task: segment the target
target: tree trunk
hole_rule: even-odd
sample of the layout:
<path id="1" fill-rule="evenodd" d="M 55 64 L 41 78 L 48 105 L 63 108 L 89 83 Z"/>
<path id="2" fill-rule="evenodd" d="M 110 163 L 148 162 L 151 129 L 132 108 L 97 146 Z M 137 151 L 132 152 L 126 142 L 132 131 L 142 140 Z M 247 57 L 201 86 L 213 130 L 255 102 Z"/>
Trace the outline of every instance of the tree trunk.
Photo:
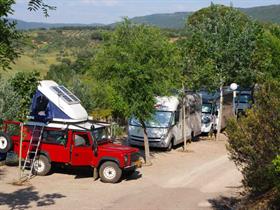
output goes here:
<path id="1" fill-rule="evenodd" d="M 187 151 L 187 144 L 186 133 L 186 128 L 185 130 L 186 127 L 185 117 L 186 118 L 185 108 L 186 110 L 186 106 L 185 102 L 186 103 L 185 97 L 184 95 L 182 100 L 183 100 L 182 104 L 183 102 L 182 107 L 182 135 L 184 143 L 184 151 Z"/>
<path id="2" fill-rule="evenodd" d="M 220 107 L 218 117 L 217 133 L 217 138 L 219 139 L 221 131 L 222 126 L 223 112 L 223 85 L 221 85 L 220 88 Z"/>
<path id="3" fill-rule="evenodd" d="M 144 141 L 145 157 L 145 161 L 146 165 L 150 165 L 152 164 L 150 159 L 150 155 L 149 144 L 147 132 L 145 124 L 142 120 L 141 122 L 142 126 L 144 135 Z"/>

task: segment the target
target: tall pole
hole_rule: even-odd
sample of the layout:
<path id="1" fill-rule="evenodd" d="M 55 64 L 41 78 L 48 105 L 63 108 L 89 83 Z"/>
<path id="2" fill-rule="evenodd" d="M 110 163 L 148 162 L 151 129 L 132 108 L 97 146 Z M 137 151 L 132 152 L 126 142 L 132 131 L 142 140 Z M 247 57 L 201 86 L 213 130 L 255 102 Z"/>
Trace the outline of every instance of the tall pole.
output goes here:
<path id="1" fill-rule="evenodd" d="M 220 102 L 219 109 L 218 118 L 217 133 L 217 138 L 219 139 L 221 131 L 222 126 L 223 112 L 223 86 L 221 83 L 220 88 Z"/>
<path id="2" fill-rule="evenodd" d="M 187 145 L 186 132 L 186 112 L 185 114 L 186 106 L 186 97 L 184 85 L 182 85 L 182 134 L 184 145 L 184 151 L 188 150 L 187 149 Z"/>
<path id="3" fill-rule="evenodd" d="M 20 143 L 19 147 L 20 145 L 19 152 L 19 180 L 21 179 L 22 175 L 22 169 L 21 165 L 22 159 L 22 152 L 23 136 L 23 123 L 21 123 L 20 126 Z"/>

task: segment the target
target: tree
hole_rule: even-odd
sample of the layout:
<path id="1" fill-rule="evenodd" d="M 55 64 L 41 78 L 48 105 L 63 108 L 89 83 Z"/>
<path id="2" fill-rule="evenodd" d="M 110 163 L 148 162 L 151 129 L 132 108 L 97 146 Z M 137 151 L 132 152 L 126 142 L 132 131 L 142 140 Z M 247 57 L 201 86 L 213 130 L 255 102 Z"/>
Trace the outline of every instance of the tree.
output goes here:
<path id="1" fill-rule="evenodd" d="M 186 38 L 180 41 L 184 58 L 186 81 L 187 87 L 194 89 L 198 89 L 203 87 L 212 90 L 216 90 L 220 87 L 221 96 L 220 105 L 220 117 L 222 116 L 223 86 L 235 82 L 243 86 L 247 87 L 255 82 L 256 75 L 256 71 L 252 65 L 252 59 L 257 48 L 257 40 L 262 31 L 260 26 L 242 13 L 234 8 L 217 5 L 212 4 L 210 7 L 202 9 L 192 15 L 188 20 L 186 28 Z M 218 126 L 218 134 L 220 131 L 220 126 Z"/>
<path id="2" fill-rule="evenodd" d="M 144 135 L 145 157 L 147 164 L 150 164 L 149 146 L 146 126 L 145 121 L 149 120 L 154 112 L 155 96 L 169 94 L 169 91 L 177 85 L 180 78 L 180 72 L 178 66 L 179 53 L 176 48 L 166 37 L 162 35 L 159 29 L 143 25 L 136 25 L 125 19 L 121 24 L 119 24 L 108 42 L 102 47 L 97 55 L 94 66 L 93 76 L 98 80 L 103 81 L 104 84 L 109 84 L 112 88 L 112 93 L 111 98 L 113 110 L 122 114 L 127 118 L 133 116 L 138 119 L 143 129 Z"/>
<path id="3" fill-rule="evenodd" d="M 249 191 L 255 194 L 261 194 L 275 187 L 279 186 L 279 157 L 276 156 L 280 154 L 280 82 L 274 79 L 269 78 L 262 82 L 258 82 L 260 83 L 256 92 L 254 107 L 246 113 L 247 117 L 241 117 L 238 122 L 235 120 L 230 121 L 228 125 L 227 131 L 229 139 L 229 144 L 228 148 L 230 153 L 231 158 L 240 168 L 244 177 L 243 184 Z M 274 164 L 276 166 L 276 170 L 275 169 Z M 274 169 L 275 171 L 278 173 L 274 173 Z"/>
<path id="4" fill-rule="evenodd" d="M 12 62 L 17 58 L 19 54 L 19 50 L 17 48 L 16 44 L 18 40 L 21 36 L 15 29 L 16 22 L 10 22 L 6 19 L 8 15 L 13 13 L 13 11 L 10 6 L 16 2 L 13 0 L 6 0 L 4 1 L 0 1 L 0 68 L 4 69 L 8 69 L 11 62 Z"/>
<path id="5" fill-rule="evenodd" d="M 19 56 L 20 52 L 18 45 L 21 37 L 22 35 L 16 29 L 16 22 L 14 21 L 12 22 L 7 19 L 8 15 L 9 15 L 13 14 L 12 5 L 15 4 L 15 0 L 1 0 L 0 3 L 0 68 L 4 69 L 9 69 L 10 67 L 10 63 L 13 62 Z M 49 16 L 48 13 L 49 10 L 54 10 L 56 7 L 46 4 L 44 0 L 31 0 L 26 2 L 28 2 L 28 9 L 31 11 L 35 11 L 41 8 L 43 12 L 46 17 Z"/>
<path id="6" fill-rule="evenodd" d="M 28 115 L 30 110 L 30 106 L 32 97 L 36 90 L 38 85 L 39 76 L 40 76 L 38 72 L 32 72 L 28 73 L 24 72 L 20 72 L 10 79 L 10 80 L 1 82 L 0 93 L 1 100 L 0 101 L 0 108 L 1 118 L 4 119 L 24 121 Z"/>
<path id="7" fill-rule="evenodd" d="M 50 10 L 54 10 L 57 8 L 54 6 L 52 6 L 45 3 L 45 0 L 29 0 L 28 5 L 28 9 L 31 11 L 36 11 L 40 9 L 42 10 L 42 11 L 46 18 L 47 17 L 49 16 L 48 11 Z"/>

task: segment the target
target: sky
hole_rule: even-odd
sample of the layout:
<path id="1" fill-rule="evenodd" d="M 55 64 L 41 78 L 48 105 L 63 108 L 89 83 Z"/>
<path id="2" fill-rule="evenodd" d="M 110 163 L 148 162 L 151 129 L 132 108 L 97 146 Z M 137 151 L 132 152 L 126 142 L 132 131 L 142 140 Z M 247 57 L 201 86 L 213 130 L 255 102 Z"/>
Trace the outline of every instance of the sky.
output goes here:
<path id="1" fill-rule="evenodd" d="M 160 13 L 169 13 L 187 11 L 195 11 L 211 4 L 211 0 L 44 0 L 47 4 L 58 7 L 57 9 L 49 12 L 50 17 L 46 18 L 41 12 L 29 12 L 27 9 L 27 4 L 28 0 L 16 0 L 16 4 L 13 6 L 14 12 L 12 18 L 14 18 L 26 21 L 57 23 L 84 23 L 82 24 L 98 23 L 109 24 L 121 20 L 122 17 L 132 17 Z M 233 4 L 234 7 L 240 7 L 244 8 L 258 6 L 280 4 L 280 0 L 212 0 L 212 3 L 228 5 Z"/>

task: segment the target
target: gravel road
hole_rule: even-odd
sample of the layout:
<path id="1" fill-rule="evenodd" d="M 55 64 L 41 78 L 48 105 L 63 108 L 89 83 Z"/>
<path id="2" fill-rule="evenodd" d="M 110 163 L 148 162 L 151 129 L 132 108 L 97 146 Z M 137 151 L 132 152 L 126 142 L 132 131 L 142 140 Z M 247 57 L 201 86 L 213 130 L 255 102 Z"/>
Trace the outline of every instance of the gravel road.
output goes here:
<path id="1" fill-rule="evenodd" d="M 119 184 L 106 184 L 99 181 L 94 181 L 91 177 L 91 171 L 87 169 L 69 169 L 65 170 L 57 169 L 51 174 L 45 177 L 35 177 L 27 184 L 23 186 L 16 186 L 11 184 L 17 177 L 17 167 L 0 166 L 0 209 L 51 209 L 68 210 L 72 209 L 85 210 L 89 209 L 116 210 L 163 210 L 212 209 L 232 209 L 226 205 L 234 201 L 233 197 L 238 196 L 241 189 L 241 175 L 238 171 L 233 163 L 229 160 L 225 146 L 226 140 L 213 141 L 207 140 L 202 140 L 191 144 L 190 143 L 188 152 L 182 152 L 182 148 L 178 148 L 170 152 L 152 151 L 152 166 L 139 169 L 132 177 L 125 177 Z"/>

